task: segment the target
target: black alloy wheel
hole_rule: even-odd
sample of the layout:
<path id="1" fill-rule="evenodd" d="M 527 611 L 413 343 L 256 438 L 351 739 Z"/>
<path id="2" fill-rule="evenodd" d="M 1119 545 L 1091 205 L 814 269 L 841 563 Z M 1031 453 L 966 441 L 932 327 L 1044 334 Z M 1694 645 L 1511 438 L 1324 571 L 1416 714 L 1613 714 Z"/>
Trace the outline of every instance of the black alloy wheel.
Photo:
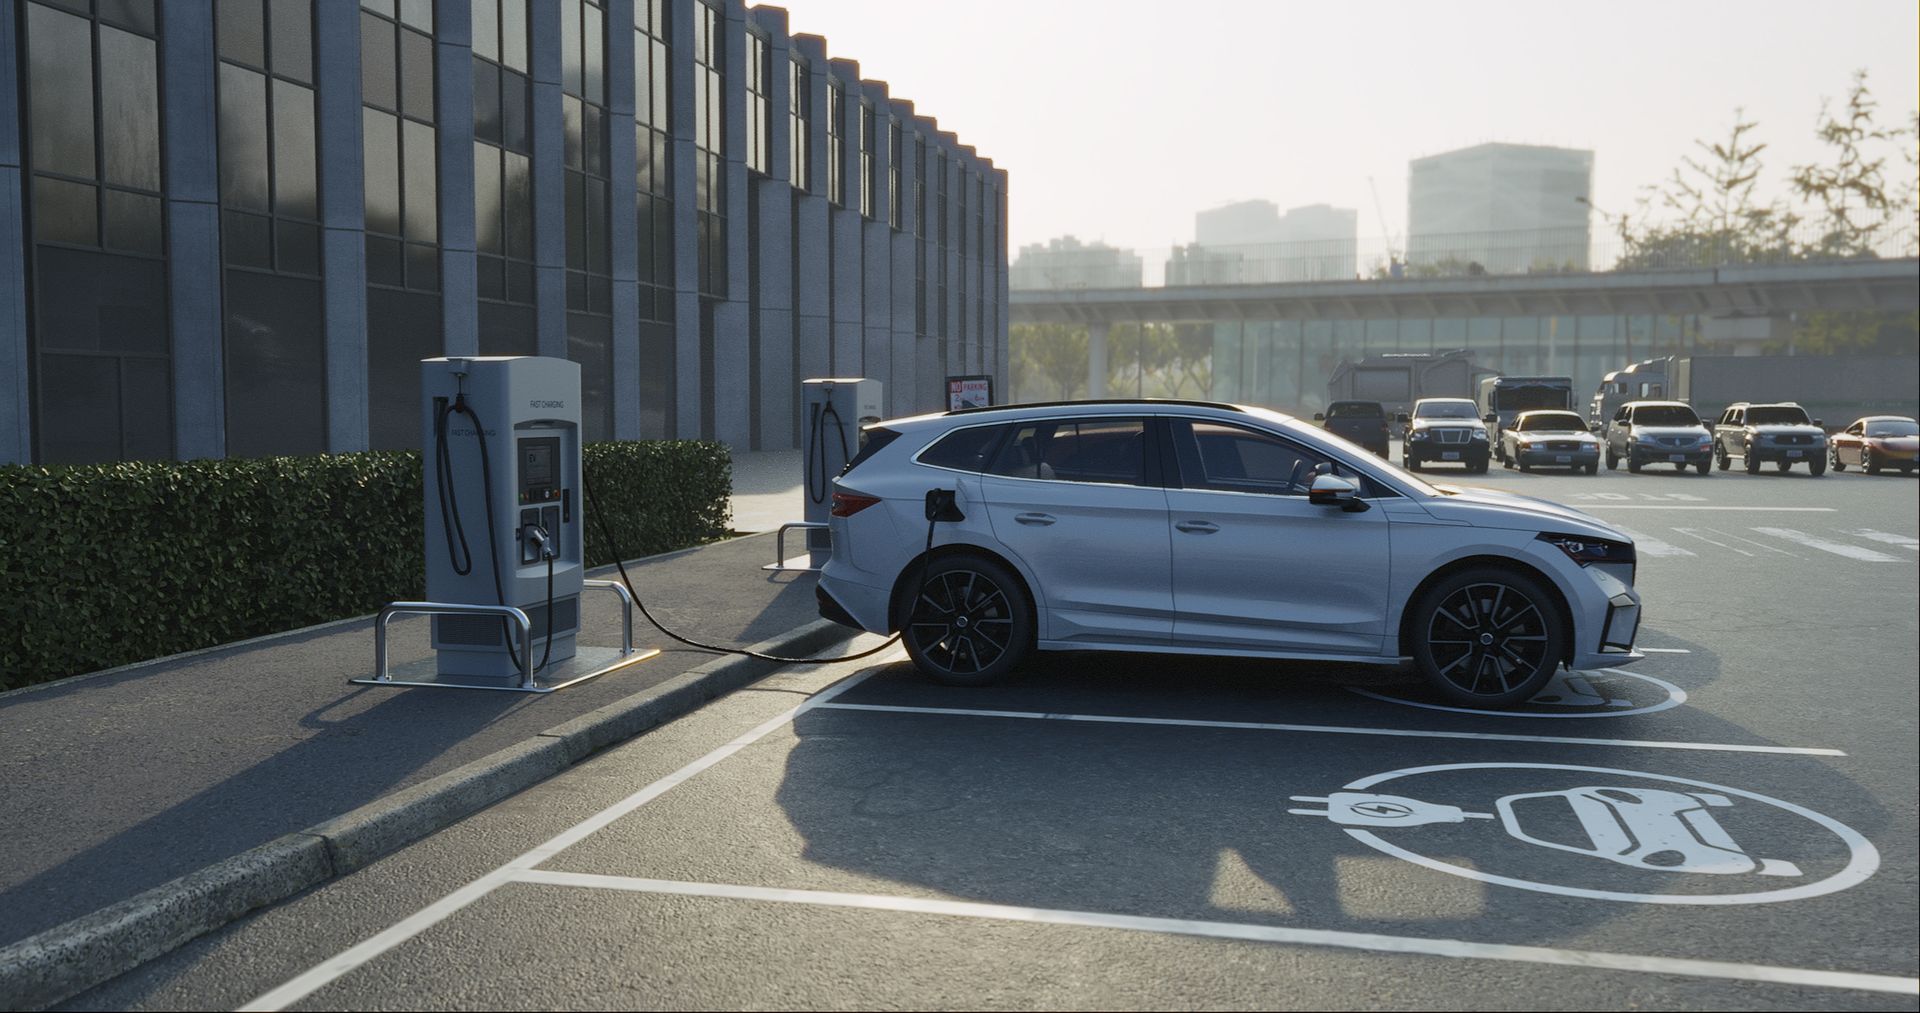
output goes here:
<path id="1" fill-rule="evenodd" d="M 1467 707 L 1504 708 L 1529 700 L 1545 684 L 1564 657 L 1565 631 L 1545 589 L 1536 580 L 1508 571 L 1492 568 L 1467 570 L 1443 580 L 1421 596 L 1409 631 L 1413 641 L 1410 653 L 1431 685 L 1453 703 Z"/>
<path id="2" fill-rule="evenodd" d="M 1838 444 L 1830 446 L 1831 467 L 1836 471 L 1844 471 L 1846 467 L 1845 463 L 1841 459 Z"/>
<path id="3" fill-rule="evenodd" d="M 909 603 L 903 601 L 896 614 L 907 614 L 902 641 L 918 669 L 935 680 L 950 685 L 980 686 L 1000 679 L 1024 660 L 1032 646 L 1034 634 L 1034 611 L 1017 579 L 1002 566 L 986 558 L 951 555 L 928 566 L 916 597 Z M 903 590 L 903 596 L 914 592 L 911 580 Z"/>
<path id="4" fill-rule="evenodd" d="M 1719 470 L 1725 471 L 1730 468 L 1731 462 L 1723 445 L 1716 442 L 1713 455 L 1715 463 Z"/>

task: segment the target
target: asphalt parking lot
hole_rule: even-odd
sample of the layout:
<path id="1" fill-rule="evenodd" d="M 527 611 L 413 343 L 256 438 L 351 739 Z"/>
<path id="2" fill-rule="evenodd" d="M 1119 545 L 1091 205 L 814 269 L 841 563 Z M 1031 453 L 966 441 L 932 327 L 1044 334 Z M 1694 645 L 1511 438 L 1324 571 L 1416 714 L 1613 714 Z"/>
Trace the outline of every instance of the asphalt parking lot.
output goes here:
<path id="1" fill-rule="evenodd" d="M 236 924 L 72 1001 L 72 1008 L 879 1008 L 1916 1008 L 1920 908 L 1915 643 L 1920 595 L 1920 480 L 1905 476 L 1648 473 L 1451 475 L 1436 467 L 1429 480 L 1492 485 L 1574 504 L 1632 530 L 1640 546 L 1645 661 L 1561 679 L 1519 713 L 1483 714 L 1439 707 L 1405 672 L 1144 655 L 1046 655 L 1005 686 L 959 691 L 923 683 L 899 657 L 781 674 L 591 761 L 344 879 Z"/>

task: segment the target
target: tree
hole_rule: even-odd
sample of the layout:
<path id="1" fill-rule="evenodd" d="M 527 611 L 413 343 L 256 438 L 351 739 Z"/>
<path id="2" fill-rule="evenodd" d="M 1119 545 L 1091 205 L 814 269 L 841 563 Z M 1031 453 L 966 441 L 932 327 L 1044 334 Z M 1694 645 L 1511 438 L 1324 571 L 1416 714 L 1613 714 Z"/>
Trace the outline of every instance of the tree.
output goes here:
<path id="1" fill-rule="evenodd" d="M 1744 119 L 1744 109 L 1735 109 L 1734 122 L 1724 141 L 1695 140 L 1703 157 L 1687 156 L 1664 183 L 1644 189 L 1638 207 L 1643 224 L 1655 206 L 1676 216 L 1673 224 L 1634 226 L 1631 213 L 1621 216 L 1618 229 L 1626 245 L 1619 268 L 1707 266 L 1791 257 L 1793 232 L 1800 219 L 1781 201 L 1761 205 L 1754 195 L 1764 165 L 1760 157 L 1768 145 L 1750 138 L 1758 123 Z"/>
<path id="2" fill-rule="evenodd" d="M 1017 401 L 1044 400 L 1070 400 L 1085 396 L 1088 364 L 1088 339 L 1085 327 L 1061 324 L 1023 324 L 1012 327 L 1009 334 L 1012 396 Z"/>
<path id="3" fill-rule="evenodd" d="M 1881 128 L 1875 121 L 1876 102 L 1868 86 L 1866 71 L 1857 70 L 1842 113 L 1836 116 L 1825 101 L 1815 135 L 1833 151 L 1831 164 L 1795 165 L 1791 181 L 1795 193 L 1822 210 L 1822 233 L 1814 248 L 1826 256 L 1874 256 L 1884 236 L 1912 220 L 1916 189 L 1913 139 L 1920 136 L 1920 127 Z M 1898 143 L 1906 177 L 1899 186 L 1890 188 L 1885 172 L 1889 159 L 1883 147 Z"/>

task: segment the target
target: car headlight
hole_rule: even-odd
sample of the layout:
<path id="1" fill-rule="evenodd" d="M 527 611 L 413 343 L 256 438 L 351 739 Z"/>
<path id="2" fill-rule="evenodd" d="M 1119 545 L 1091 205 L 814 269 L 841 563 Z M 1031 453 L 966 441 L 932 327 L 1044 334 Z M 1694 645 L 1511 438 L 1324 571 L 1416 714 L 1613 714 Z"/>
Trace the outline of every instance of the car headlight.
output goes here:
<path id="1" fill-rule="evenodd" d="M 1635 441 L 1641 443 L 1651 445 L 1657 444 L 1657 437 L 1650 435 L 1635 434 Z"/>
<path id="2" fill-rule="evenodd" d="M 1408 435 L 1408 439 L 1414 441 L 1422 441 L 1429 438 L 1428 432 L 1424 430 L 1416 430 Z"/>
<path id="3" fill-rule="evenodd" d="M 1549 543 L 1560 549 L 1571 559 L 1583 567 L 1596 563 L 1616 563 L 1633 564 L 1636 559 L 1635 549 L 1632 543 L 1625 543 L 1579 535 L 1571 535 L 1543 532 L 1537 535 L 1537 540 Z"/>
<path id="4" fill-rule="evenodd" d="M 1485 440 L 1489 439 L 1489 433 L 1484 429 L 1474 429 L 1471 433 L 1471 438 L 1478 440 Z"/>

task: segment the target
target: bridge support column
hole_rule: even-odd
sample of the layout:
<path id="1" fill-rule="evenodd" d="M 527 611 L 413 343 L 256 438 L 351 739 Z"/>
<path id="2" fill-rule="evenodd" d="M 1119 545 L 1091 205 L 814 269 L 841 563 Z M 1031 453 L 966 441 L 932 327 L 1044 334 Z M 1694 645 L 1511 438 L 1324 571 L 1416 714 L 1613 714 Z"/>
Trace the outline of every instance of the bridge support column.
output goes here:
<path id="1" fill-rule="evenodd" d="M 1088 351 L 1087 398 L 1100 399 L 1107 397 L 1108 354 L 1107 343 L 1110 325 L 1104 322 L 1088 323 Z"/>

